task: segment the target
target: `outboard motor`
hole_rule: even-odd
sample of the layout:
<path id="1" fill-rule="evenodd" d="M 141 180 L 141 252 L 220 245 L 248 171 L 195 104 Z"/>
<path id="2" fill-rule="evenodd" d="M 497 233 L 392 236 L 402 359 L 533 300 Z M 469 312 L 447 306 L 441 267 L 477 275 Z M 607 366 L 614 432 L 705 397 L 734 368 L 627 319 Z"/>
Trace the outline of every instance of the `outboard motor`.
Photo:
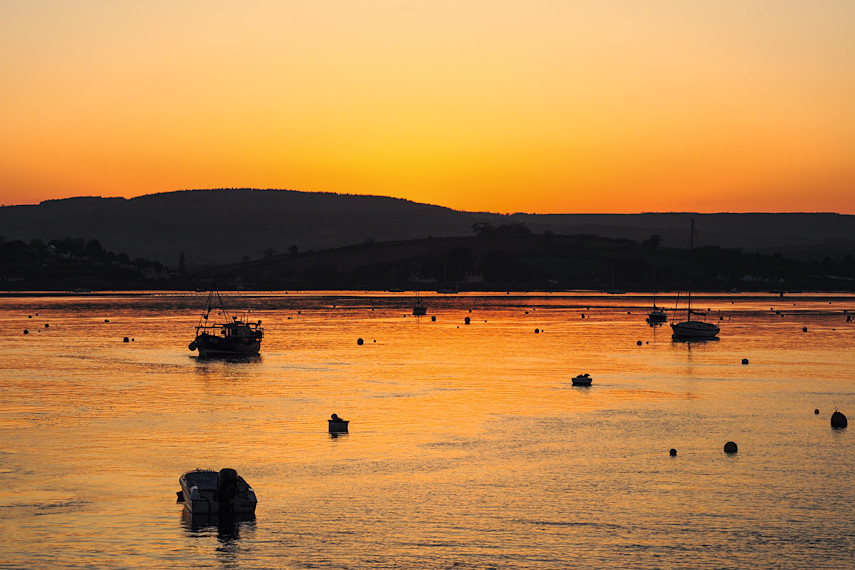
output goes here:
<path id="1" fill-rule="evenodd" d="M 237 495 L 238 487 L 238 476 L 236 470 L 229 468 L 223 468 L 218 472 L 217 483 L 216 498 L 219 504 L 220 512 L 230 512 L 233 507 L 233 501 Z"/>

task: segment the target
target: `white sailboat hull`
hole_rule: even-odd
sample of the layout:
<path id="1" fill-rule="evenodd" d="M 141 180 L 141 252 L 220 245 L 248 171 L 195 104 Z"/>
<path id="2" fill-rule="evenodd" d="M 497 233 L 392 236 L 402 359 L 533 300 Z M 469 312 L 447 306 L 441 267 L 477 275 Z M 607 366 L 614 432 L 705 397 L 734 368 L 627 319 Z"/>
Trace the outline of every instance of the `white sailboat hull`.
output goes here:
<path id="1" fill-rule="evenodd" d="M 686 338 L 712 338 L 717 336 L 720 331 L 719 327 L 713 324 L 700 321 L 693 321 L 689 320 L 681 323 L 671 323 L 672 330 L 675 337 Z"/>

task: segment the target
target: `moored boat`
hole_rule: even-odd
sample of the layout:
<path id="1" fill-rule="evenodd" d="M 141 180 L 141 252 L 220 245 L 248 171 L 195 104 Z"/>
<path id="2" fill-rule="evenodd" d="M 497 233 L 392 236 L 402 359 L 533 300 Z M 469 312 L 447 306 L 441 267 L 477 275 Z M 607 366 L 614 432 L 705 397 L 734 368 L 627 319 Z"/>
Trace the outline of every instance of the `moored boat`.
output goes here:
<path id="1" fill-rule="evenodd" d="M 658 307 L 654 304 L 653 308 L 648 314 L 647 321 L 652 324 L 655 323 L 662 323 L 667 322 L 668 318 L 664 310 Z"/>
<path id="2" fill-rule="evenodd" d="M 572 385 L 577 386 L 590 386 L 592 382 L 592 379 L 588 373 L 583 373 L 585 374 L 580 374 L 572 378 Z"/>
<path id="3" fill-rule="evenodd" d="M 711 339 L 716 337 L 721 330 L 718 326 L 708 322 L 693 319 L 694 315 L 706 317 L 706 312 L 692 311 L 691 306 L 691 286 L 687 291 L 687 320 L 682 322 L 673 322 L 670 324 L 673 333 L 671 337 L 675 340 L 694 340 Z M 691 219 L 691 225 L 689 247 L 690 256 L 693 248 L 694 228 L 694 219 Z M 677 312 L 675 308 L 675 318 Z"/>
<path id="4" fill-rule="evenodd" d="M 249 356 L 259 354 L 263 331 L 260 320 L 254 323 L 244 321 L 235 317 L 229 318 L 219 293 L 216 292 L 217 303 L 214 302 L 215 291 L 210 291 L 205 308 L 196 329 L 195 339 L 187 347 L 192 351 L 198 349 L 200 357 L 215 356 Z M 210 312 L 218 308 L 224 320 L 216 323 L 209 322 Z"/>
<path id="5" fill-rule="evenodd" d="M 237 515 L 254 513 L 257 503 L 257 499 L 253 489 L 246 482 L 234 469 L 225 468 L 218 471 L 197 469 L 180 475 L 179 482 L 182 490 L 178 498 L 192 514 L 197 514 Z"/>

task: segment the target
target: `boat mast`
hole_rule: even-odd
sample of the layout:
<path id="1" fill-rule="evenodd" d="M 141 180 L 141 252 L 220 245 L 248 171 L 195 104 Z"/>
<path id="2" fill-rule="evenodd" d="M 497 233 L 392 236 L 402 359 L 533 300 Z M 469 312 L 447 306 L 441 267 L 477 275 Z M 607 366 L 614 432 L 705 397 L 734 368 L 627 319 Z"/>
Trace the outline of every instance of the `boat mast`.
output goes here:
<path id="1" fill-rule="evenodd" d="M 694 225 L 694 218 L 691 218 L 689 249 L 689 271 L 688 282 L 689 284 L 687 294 L 687 320 L 691 321 L 691 295 L 692 289 L 691 280 L 693 268 L 693 247 Z"/>

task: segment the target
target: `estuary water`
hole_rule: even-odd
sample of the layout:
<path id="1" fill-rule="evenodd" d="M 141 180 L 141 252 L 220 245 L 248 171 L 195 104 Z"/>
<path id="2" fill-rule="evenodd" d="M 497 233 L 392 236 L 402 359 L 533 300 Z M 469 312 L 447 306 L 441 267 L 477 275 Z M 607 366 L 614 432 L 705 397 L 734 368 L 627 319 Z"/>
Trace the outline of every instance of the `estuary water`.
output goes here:
<path id="1" fill-rule="evenodd" d="M 855 321 L 855 295 L 696 295 L 693 302 L 722 327 L 719 341 L 672 342 L 669 326 L 651 328 L 644 320 L 650 296 L 565 293 L 422 295 L 429 315 L 412 317 L 412 293 L 327 292 L 229 293 L 224 299 L 233 312 L 262 322 L 266 332 L 259 358 L 248 360 L 201 360 L 187 349 L 206 298 L 204 293 L 144 293 L 0 297 L 0 567 L 166 568 L 278 568 L 853 567 L 855 546 L 855 426 L 832 430 L 829 419 L 836 407 L 855 421 Z M 255 488 L 259 501 L 255 519 L 229 523 L 189 518 L 176 500 L 179 474 L 195 468 L 233 467 Z M 351 421 L 348 435 L 328 434 L 331 412 Z M 585 371 L 594 378 L 590 388 L 571 387 L 571 377 Z M 657 304 L 673 308 L 673 296 L 659 295 Z M 738 443 L 738 454 L 723 453 L 726 441 Z"/>

